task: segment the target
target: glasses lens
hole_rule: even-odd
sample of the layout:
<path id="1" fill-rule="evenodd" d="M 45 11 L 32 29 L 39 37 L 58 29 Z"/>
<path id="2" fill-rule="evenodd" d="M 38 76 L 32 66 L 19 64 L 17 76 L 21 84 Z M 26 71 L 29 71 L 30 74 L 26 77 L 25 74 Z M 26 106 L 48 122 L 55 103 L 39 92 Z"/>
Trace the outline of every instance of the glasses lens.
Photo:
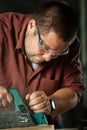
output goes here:
<path id="1" fill-rule="evenodd" d="M 58 51 L 54 51 L 50 49 L 48 49 L 48 47 L 44 44 L 42 38 L 41 40 L 40 32 L 38 26 L 37 27 L 37 32 L 40 45 L 44 48 L 42 49 L 45 50 L 49 51 L 52 56 L 58 56 L 67 55 L 69 52 L 69 48 L 68 48 L 63 52 L 59 53 Z"/>

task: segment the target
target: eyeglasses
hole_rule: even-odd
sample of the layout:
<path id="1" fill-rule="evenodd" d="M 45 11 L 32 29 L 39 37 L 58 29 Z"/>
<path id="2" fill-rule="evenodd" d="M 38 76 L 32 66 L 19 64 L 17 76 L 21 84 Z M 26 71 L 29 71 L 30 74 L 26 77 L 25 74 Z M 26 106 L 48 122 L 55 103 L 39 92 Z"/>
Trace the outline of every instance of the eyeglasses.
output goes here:
<path id="1" fill-rule="evenodd" d="M 37 31 L 39 42 L 42 48 L 42 50 L 46 51 L 50 51 L 48 52 L 52 55 L 50 56 L 58 56 L 67 55 L 69 52 L 69 48 L 68 48 L 60 53 L 61 52 L 55 51 L 53 50 L 48 47 L 43 41 L 40 35 L 40 32 L 38 26 L 37 27 Z"/>

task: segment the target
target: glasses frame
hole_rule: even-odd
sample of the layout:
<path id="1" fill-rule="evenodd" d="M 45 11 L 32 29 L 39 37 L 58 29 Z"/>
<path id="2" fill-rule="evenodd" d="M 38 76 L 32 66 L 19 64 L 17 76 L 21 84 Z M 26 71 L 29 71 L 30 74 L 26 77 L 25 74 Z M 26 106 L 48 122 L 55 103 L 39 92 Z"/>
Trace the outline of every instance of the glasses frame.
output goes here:
<path id="1" fill-rule="evenodd" d="M 51 49 L 48 49 L 44 43 L 42 39 L 40 33 L 38 25 L 37 27 L 37 31 L 39 42 L 42 48 L 44 45 L 44 49 L 42 50 L 47 51 L 49 51 L 52 56 L 60 56 L 67 55 L 69 53 L 69 49 L 68 47 L 65 51 L 64 49 L 64 52 L 59 53 L 58 51 L 55 51 Z M 43 45 L 43 46 L 42 47 L 42 45 Z"/>

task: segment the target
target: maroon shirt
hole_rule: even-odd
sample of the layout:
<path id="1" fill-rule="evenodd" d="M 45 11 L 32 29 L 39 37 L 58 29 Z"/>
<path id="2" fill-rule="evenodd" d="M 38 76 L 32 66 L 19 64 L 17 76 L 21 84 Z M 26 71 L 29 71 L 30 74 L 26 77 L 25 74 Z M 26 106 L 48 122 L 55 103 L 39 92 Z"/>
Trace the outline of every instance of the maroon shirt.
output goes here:
<path id="1" fill-rule="evenodd" d="M 80 45 L 78 39 L 76 39 L 72 45 L 69 47 L 70 51 L 68 55 L 64 56 L 60 56 L 56 59 L 53 60 L 48 63 L 44 63 L 40 65 L 39 66 L 34 72 L 28 62 L 24 52 L 24 42 L 25 34 L 27 26 L 29 19 L 30 16 L 22 14 L 13 13 L 9 13 L 3 14 L 5 13 L 1 14 L 0 15 L 0 85 L 2 85 L 6 87 L 7 88 L 11 88 L 13 87 L 18 88 L 23 98 L 24 98 L 26 93 L 31 93 L 34 91 L 41 90 L 45 91 L 47 95 L 50 95 L 59 89 L 64 88 L 70 88 L 78 94 L 79 100 L 84 89 L 84 87 L 82 81 L 82 70 L 80 61 L 79 56 L 79 49 Z"/>

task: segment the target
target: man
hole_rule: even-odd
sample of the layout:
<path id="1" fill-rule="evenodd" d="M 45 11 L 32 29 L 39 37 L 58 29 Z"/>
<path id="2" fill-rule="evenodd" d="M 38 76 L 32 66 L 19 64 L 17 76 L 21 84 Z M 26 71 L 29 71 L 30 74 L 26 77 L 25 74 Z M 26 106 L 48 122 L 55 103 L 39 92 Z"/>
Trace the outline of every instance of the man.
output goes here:
<path id="1" fill-rule="evenodd" d="M 80 55 L 79 51 L 80 47 L 79 41 L 77 37 L 78 27 L 78 19 L 73 10 L 67 4 L 59 2 L 52 1 L 44 4 L 32 14 L 28 15 L 21 14 L 15 13 L 6 13 L 0 14 L 0 105 L 5 107 L 7 103 L 11 103 L 13 99 L 11 94 L 9 92 L 10 88 L 14 87 L 18 89 L 22 97 L 27 103 L 32 111 L 37 113 L 40 112 L 44 112 L 47 116 L 47 117 L 51 116 L 50 120 L 54 121 L 57 120 L 57 115 L 67 111 L 75 107 L 80 101 L 83 92 L 85 88 L 82 82 L 82 72 L 80 60 L 79 55 Z M 51 107 L 51 102 L 55 102 L 55 107 Z"/>

